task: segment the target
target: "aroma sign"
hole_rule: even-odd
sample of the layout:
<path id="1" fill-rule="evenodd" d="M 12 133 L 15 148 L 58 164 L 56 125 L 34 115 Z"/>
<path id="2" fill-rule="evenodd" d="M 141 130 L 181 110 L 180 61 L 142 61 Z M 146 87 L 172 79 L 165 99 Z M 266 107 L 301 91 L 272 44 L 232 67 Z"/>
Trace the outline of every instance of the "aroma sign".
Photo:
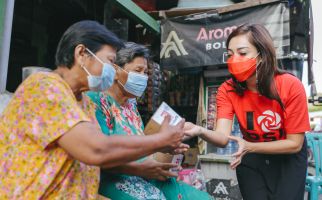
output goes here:
<path id="1" fill-rule="evenodd" d="M 278 1 L 277 2 L 250 7 L 229 12 L 215 14 L 211 11 L 205 13 L 168 18 L 161 21 L 161 41 L 162 47 L 160 53 L 160 63 L 163 68 L 168 70 L 200 67 L 207 66 L 221 65 L 225 64 L 226 47 L 227 47 L 226 41 L 228 37 L 239 25 L 244 23 L 257 24 L 261 24 L 266 27 L 272 36 L 277 53 L 279 57 L 288 55 L 290 53 L 289 16 L 289 9 L 287 3 Z"/>
<path id="2" fill-rule="evenodd" d="M 237 26 L 230 26 L 232 27 L 227 27 L 223 29 L 220 28 L 216 29 L 211 29 L 207 31 L 204 27 L 201 28 L 199 32 L 196 40 L 199 41 L 201 40 L 206 41 L 215 39 L 219 39 L 222 40 L 223 38 L 227 38 L 233 30 L 237 28 Z"/>

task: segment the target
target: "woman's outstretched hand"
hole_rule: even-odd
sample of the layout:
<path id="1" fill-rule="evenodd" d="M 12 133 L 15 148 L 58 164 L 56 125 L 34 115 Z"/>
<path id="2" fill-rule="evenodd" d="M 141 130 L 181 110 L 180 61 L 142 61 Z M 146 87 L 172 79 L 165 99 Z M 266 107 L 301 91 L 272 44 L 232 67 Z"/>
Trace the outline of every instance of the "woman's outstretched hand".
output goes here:
<path id="1" fill-rule="evenodd" d="M 203 127 L 196 125 L 190 122 L 185 122 L 184 127 L 184 131 L 185 137 L 184 135 L 184 140 L 189 139 L 196 136 L 199 136 L 202 132 Z"/>
<path id="2" fill-rule="evenodd" d="M 234 156 L 235 158 L 231 163 L 230 165 L 232 169 L 236 169 L 236 167 L 240 164 L 242 159 L 244 155 L 252 151 L 251 150 L 249 147 L 249 142 L 248 142 L 243 139 L 239 137 L 233 136 L 228 136 L 228 139 L 231 140 L 236 141 L 238 144 L 238 149 L 236 153 L 232 154 L 233 158 Z"/>

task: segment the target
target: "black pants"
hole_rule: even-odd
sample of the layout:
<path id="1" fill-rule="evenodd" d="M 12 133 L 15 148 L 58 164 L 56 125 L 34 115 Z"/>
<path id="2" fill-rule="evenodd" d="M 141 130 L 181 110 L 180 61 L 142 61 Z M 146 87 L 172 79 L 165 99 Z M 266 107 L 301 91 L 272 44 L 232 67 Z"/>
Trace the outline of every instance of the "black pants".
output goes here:
<path id="1" fill-rule="evenodd" d="M 295 154 L 283 155 L 248 154 L 243 157 L 242 162 L 237 168 L 236 170 L 239 187 L 244 200 L 303 200 L 304 196 L 305 182 L 307 166 L 307 151 L 306 138 L 301 150 L 301 151 Z"/>

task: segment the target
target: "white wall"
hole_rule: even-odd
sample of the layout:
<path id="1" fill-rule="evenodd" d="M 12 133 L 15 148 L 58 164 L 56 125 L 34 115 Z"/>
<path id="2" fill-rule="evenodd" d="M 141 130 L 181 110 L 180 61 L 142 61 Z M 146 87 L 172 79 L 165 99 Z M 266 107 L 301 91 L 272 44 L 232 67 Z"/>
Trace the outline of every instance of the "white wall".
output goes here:
<path id="1" fill-rule="evenodd" d="M 313 69 L 317 90 L 317 92 L 322 93 L 322 36 L 322 20 L 321 22 L 322 16 L 322 1 L 320 0 L 311 0 L 312 4 L 313 15 L 314 27 L 314 42 L 313 57 L 315 61 L 313 63 Z"/>
<path id="2" fill-rule="evenodd" d="M 322 32 L 322 21 L 320 20 L 322 17 L 322 1 L 320 0 L 311 0 L 312 4 L 313 15 L 314 27 L 314 34 L 313 55 L 313 60 L 314 58 L 313 67 L 313 72 L 314 74 L 317 91 L 318 93 L 322 93 L 322 36 L 321 38 Z M 303 68 L 303 76 L 302 81 L 305 87 L 306 91 L 306 95 L 309 96 L 310 94 L 310 88 L 308 85 L 308 69 L 307 62 L 305 62 Z"/>

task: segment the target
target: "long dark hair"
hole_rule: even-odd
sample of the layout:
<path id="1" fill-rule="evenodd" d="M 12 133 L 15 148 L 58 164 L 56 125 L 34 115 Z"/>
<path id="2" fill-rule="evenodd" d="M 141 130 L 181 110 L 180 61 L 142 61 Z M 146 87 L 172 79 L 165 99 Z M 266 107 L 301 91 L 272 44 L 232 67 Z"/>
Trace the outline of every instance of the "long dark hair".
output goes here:
<path id="1" fill-rule="evenodd" d="M 277 101 L 284 110 L 284 105 L 277 91 L 274 79 L 275 75 L 287 73 L 286 71 L 282 70 L 277 67 L 277 62 L 275 50 L 272 38 L 267 30 L 264 26 L 257 24 L 243 24 L 233 31 L 229 36 L 227 40 L 227 48 L 231 39 L 239 35 L 247 35 L 251 44 L 255 46 L 260 55 L 261 61 L 257 67 L 257 73 L 256 77 L 257 81 L 256 85 L 259 93 L 260 94 L 270 99 L 273 99 Z M 244 95 L 244 92 L 247 88 L 246 81 L 242 82 L 238 82 L 234 77 L 232 78 L 233 82 L 232 85 L 236 93 L 241 96 Z"/>

